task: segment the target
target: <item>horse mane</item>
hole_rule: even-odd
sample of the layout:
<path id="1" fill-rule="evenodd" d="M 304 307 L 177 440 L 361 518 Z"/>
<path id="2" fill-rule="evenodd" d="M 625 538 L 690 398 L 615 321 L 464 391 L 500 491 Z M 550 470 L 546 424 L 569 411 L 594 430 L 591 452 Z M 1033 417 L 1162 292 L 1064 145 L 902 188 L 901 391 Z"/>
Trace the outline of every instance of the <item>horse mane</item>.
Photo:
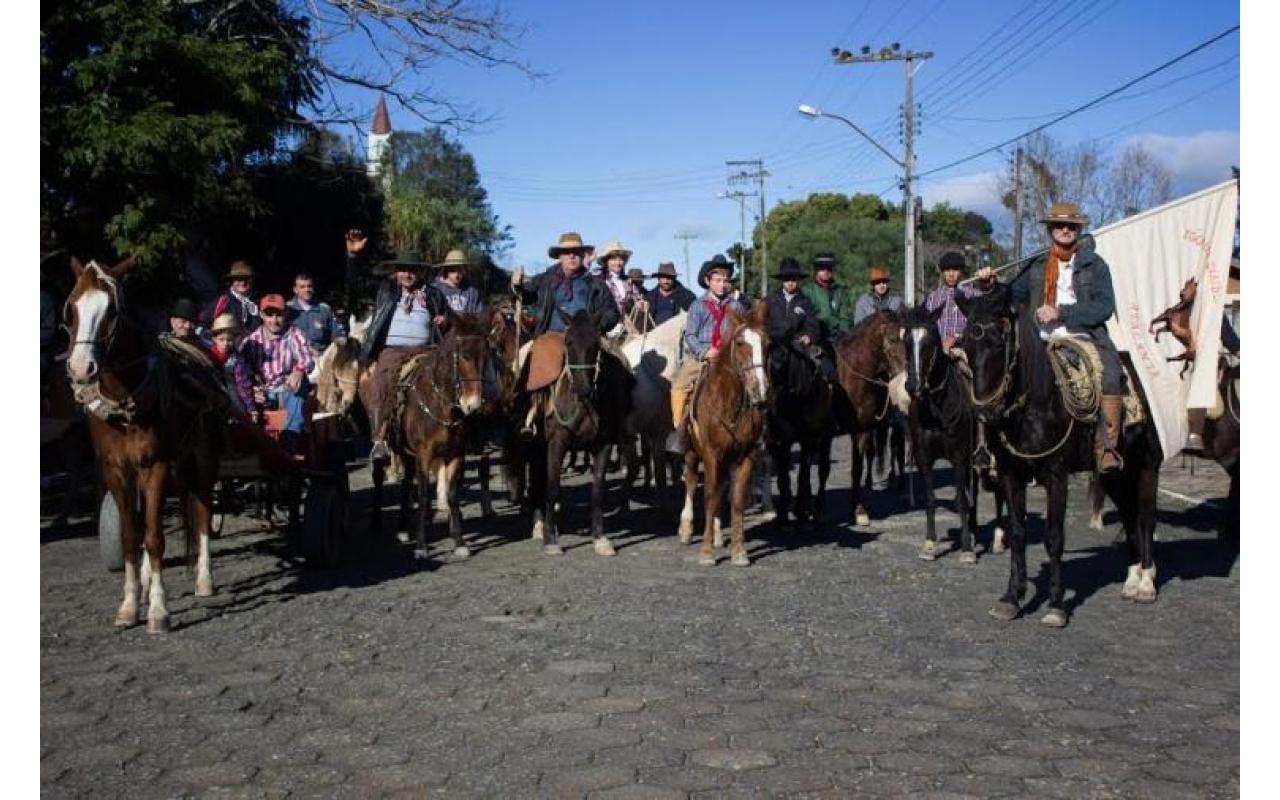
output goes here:
<path id="1" fill-rule="evenodd" d="M 896 312 L 884 309 L 864 318 L 843 333 L 837 340 L 832 343 L 834 347 L 841 348 L 861 336 L 878 324 L 893 322 L 898 322 L 902 319 Z"/>
<path id="2" fill-rule="evenodd" d="M 1055 376 L 1050 363 L 1047 349 L 1039 337 L 1039 328 L 1034 317 L 1034 313 L 1030 307 L 1019 309 L 1015 308 L 1018 349 L 1017 367 L 1019 380 L 1024 390 L 1028 392 L 1032 407 L 1043 408 L 1057 392 Z"/>
<path id="3" fill-rule="evenodd" d="M 489 333 L 490 314 L 486 313 L 455 313 L 450 316 L 450 333 L 456 332 L 460 335 L 478 335 L 487 337 Z"/>

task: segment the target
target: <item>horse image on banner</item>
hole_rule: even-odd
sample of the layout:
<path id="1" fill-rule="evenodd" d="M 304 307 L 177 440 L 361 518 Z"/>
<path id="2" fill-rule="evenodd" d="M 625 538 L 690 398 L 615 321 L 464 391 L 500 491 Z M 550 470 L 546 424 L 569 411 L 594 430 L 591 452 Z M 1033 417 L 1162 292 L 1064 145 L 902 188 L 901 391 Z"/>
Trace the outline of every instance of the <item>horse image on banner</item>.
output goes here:
<path id="1" fill-rule="evenodd" d="M 1129 353 L 1147 399 L 1166 461 L 1181 453 L 1188 434 L 1187 409 L 1208 409 L 1216 405 L 1219 345 L 1237 212 L 1238 182 L 1231 180 L 1098 229 L 1094 234 L 1097 251 L 1111 266 L 1117 313 L 1108 323 L 1108 331 L 1120 351 Z M 1156 337 L 1152 323 L 1183 300 L 1186 288 L 1193 279 L 1195 288 L 1190 313 L 1191 348 L 1172 336 Z"/>

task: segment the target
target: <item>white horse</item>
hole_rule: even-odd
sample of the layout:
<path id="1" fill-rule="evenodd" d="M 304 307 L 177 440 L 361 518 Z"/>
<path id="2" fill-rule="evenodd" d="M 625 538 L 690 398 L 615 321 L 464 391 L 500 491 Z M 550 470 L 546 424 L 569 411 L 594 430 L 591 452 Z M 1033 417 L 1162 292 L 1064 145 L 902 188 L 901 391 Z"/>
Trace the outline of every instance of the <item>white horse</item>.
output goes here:
<path id="1" fill-rule="evenodd" d="M 677 369 L 686 313 L 682 311 L 675 316 L 644 334 L 632 334 L 620 347 L 637 380 L 632 395 L 632 412 L 628 420 L 627 433 L 641 437 L 641 454 L 647 459 L 652 453 L 659 475 L 658 486 L 665 486 L 666 480 L 665 440 L 673 429 L 670 394 L 672 380 Z M 627 481 L 635 479 L 633 459 L 629 459 Z"/>

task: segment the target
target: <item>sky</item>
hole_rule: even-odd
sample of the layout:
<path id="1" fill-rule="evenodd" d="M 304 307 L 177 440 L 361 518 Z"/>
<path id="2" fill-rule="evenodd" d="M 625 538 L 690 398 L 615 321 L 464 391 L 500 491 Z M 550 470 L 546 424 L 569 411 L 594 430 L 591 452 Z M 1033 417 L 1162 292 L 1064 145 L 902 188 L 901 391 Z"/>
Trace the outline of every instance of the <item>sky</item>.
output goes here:
<path id="1" fill-rule="evenodd" d="M 685 262 L 680 232 L 698 235 L 688 243 L 693 268 L 740 239 L 740 205 L 716 196 L 728 189 L 726 160 L 763 159 L 768 206 L 822 191 L 871 192 L 900 203 L 899 167 L 837 120 L 805 118 L 795 110 L 801 102 L 848 117 L 901 158 L 898 117 L 905 84 L 902 62 L 834 65 L 830 48 L 900 47 L 935 54 L 915 73 L 921 132 L 916 141 L 917 171 L 928 171 L 1017 135 L 1118 86 L 1240 22 L 1238 3 L 1182 0 L 861 0 L 806 2 L 662 2 L 639 3 L 547 2 L 503 5 L 512 23 L 525 27 L 517 53 L 546 77 L 533 81 L 516 70 L 444 65 L 421 80 L 496 117 L 483 127 L 458 136 L 475 158 L 495 211 L 516 237 L 504 265 L 536 268 L 549 263 L 545 250 L 564 231 L 577 231 L 597 247 L 617 238 L 635 252 L 631 265 L 651 271 L 661 261 Z M 1096 138 L 1115 149 L 1140 141 L 1170 168 L 1177 195 L 1225 180 L 1239 159 L 1239 35 L 1235 33 L 1107 102 L 1047 129 L 1065 145 Z M 1013 152 L 1008 148 L 925 178 L 917 187 L 927 207 L 944 200 L 986 214 L 1000 232 L 1012 223 L 999 204 L 994 182 Z M 422 128 L 422 123 L 390 103 L 393 129 Z M 377 98 L 350 97 L 371 109 Z"/>

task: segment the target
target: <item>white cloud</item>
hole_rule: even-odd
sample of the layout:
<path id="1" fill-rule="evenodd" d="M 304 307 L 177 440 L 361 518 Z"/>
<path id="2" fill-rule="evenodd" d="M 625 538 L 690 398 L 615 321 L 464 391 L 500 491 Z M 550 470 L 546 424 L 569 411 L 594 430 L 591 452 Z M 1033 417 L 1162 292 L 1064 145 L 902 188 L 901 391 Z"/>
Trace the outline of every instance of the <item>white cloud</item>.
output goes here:
<path id="1" fill-rule="evenodd" d="M 1009 214 L 1001 203 L 998 185 L 999 173 L 995 171 L 984 172 L 947 178 L 935 183 L 926 183 L 919 189 L 925 208 L 931 208 L 935 203 L 945 202 L 962 209 L 977 212 L 987 217 L 995 227 L 999 228 L 1008 223 Z"/>
<path id="2" fill-rule="evenodd" d="M 1131 143 L 1141 144 L 1168 167 L 1173 174 L 1173 189 L 1175 196 L 1189 193 L 1221 182 L 1230 178 L 1230 167 L 1240 163 L 1240 139 L 1238 131 L 1206 131 L 1188 136 L 1171 136 L 1159 134 L 1140 134 L 1127 139 L 1116 152 Z"/>

